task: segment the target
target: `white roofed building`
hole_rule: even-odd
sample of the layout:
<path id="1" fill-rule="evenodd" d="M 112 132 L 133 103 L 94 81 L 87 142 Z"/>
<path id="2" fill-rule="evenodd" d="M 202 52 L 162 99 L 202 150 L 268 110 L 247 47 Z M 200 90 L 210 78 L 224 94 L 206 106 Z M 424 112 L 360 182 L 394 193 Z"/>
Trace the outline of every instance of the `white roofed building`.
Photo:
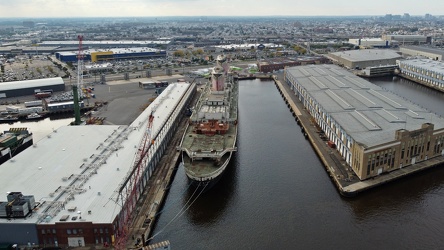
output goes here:
<path id="1" fill-rule="evenodd" d="M 4 82 L 0 83 L 0 98 L 5 98 L 21 96 L 28 95 L 33 95 L 38 92 L 46 90 L 50 90 L 54 92 L 59 91 L 65 91 L 65 85 L 63 79 L 60 77 L 56 77 L 52 78 L 29 80 L 22 81 Z"/>
<path id="2" fill-rule="evenodd" d="M 352 50 L 330 53 L 328 55 L 329 58 L 338 64 L 350 69 L 363 69 L 367 67 L 379 66 L 384 65 L 396 65 L 396 60 L 400 59 L 403 57 L 394 50 L 386 49 L 364 49 L 362 50 Z"/>
<path id="3" fill-rule="evenodd" d="M 105 125 L 67 126 L 59 128 L 17 156 L 1 165 L 0 192 L 5 196 L 0 198 L 0 242 L 24 244 L 28 242 L 49 246 L 76 246 L 114 244 L 123 234 L 124 223 L 134 207 L 130 205 L 139 199 L 177 127 L 178 121 L 181 117 L 183 108 L 187 106 L 190 99 L 195 90 L 195 84 L 184 83 L 180 84 L 175 83 L 169 85 L 156 99 L 130 126 Z M 22 193 L 25 197 L 32 196 L 35 203 L 30 206 L 29 213 L 19 216 L 2 209 L 7 192 Z M 139 153 L 143 142 L 148 143 L 147 160 L 138 168 Z M 148 129 L 149 117 L 153 117 L 151 129 Z M 148 132 L 150 137 L 144 137 Z M 151 138 L 146 141 L 142 138 Z"/>
<path id="4" fill-rule="evenodd" d="M 359 38 L 357 39 L 349 39 L 348 43 L 353 45 L 358 46 L 361 48 L 387 48 L 390 46 L 390 42 L 382 39 L 380 38 Z"/>

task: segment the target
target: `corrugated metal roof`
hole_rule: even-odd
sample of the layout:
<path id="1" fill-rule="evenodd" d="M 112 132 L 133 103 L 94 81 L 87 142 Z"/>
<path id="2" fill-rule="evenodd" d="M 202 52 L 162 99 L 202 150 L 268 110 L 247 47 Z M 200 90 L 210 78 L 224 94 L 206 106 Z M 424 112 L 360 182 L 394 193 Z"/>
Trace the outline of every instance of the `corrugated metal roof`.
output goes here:
<path id="1" fill-rule="evenodd" d="M 442 55 L 444 56 L 444 50 L 440 48 L 436 48 L 421 46 L 402 46 L 400 49 L 402 53 L 403 49 L 415 50 L 417 51 L 431 53 L 435 54 Z"/>
<path id="2" fill-rule="evenodd" d="M 169 41 L 162 41 L 156 40 L 158 41 L 152 41 L 150 40 L 144 41 L 126 40 L 116 41 L 109 40 L 107 41 L 82 41 L 83 46 L 96 45 L 141 45 L 162 44 L 168 44 L 171 42 Z M 53 45 L 78 45 L 79 41 L 44 41 L 40 43 L 37 43 L 42 46 Z"/>
<path id="3" fill-rule="evenodd" d="M 370 147 L 391 141 L 395 139 L 395 131 L 400 129 L 415 130 L 420 129 L 422 124 L 429 122 L 434 124 L 436 129 L 444 128 L 444 119 L 437 115 L 426 110 L 410 101 L 385 90 L 335 65 L 309 65 L 305 66 L 299 66 L 286 69 L 289 79 L 294 78 L 322 108 L 329 115 L 357 142 Z"/>
<path id="4" fill-rule="evenodd" d="M 22 81 L 4 82 L 0 83 L 0 92 L 3 91 L 18 89 L 33 88 L 43 88 L 47 86 L 60 85 L 64 85 L 64 80 L 60 77 L 54 77 L 56 78 L 51 78 L 39 79 Z"/>
<path id="5" fill-rule="evenodd" d="M 444 74 L 444 62 L 440 61 L 436 61 L 428 59 L 410 59 L 408 60 L 403 60 L 399 61 L 400 65 L 408 65 L 424 69 L 436 72 L 442 74 Z"/>
<path id="6" fill-rule="evenodd" d="M 0 193 L 5 195 L 0 200 L 6 200 L 6 192 L 13 191 L 21 192 L 25 195 L 34 195 L 36 202 L 44 203 L 31 217 L 24 220 L 17 219 L 14 223 L 36 223 L 43 215 L 49 204 L 53 203 L 53 207 L 62 206 L 60 211 L 50 218 L 44 223 L 56 223 L 63 215 L 80 216 L 77 212 L 81 211 L 82 221 L 90 221 L 94 223 L 111 223 L 119 212 L 121 208 L 121 200 L 118 204 L 113 200 L 117 198 L 116 192 L 124 179 L 133 166 L 135 157 L 141 140 L 146 130 L 148 116 L 155 109 L 152 133 L 152 137 L 156 136 L 172 111 L 191 84 L 185 83 L 180 84 L 170 84 L 154 102 L 129 126 L 96 125 L 80 126 L 65 126 L 60 128 L 17 156 L 1 165 L 0 186 Z M 63 201 L 67 202 L 62 208 Z M 70 191 L 74 196 L 69 196 Z"/>
<path id="7" fill-rule="evenodd" d="M 388 49 L 366 49 L 362 50 L 351 50 L 331 53 L 331 55 L 337 56 L 349 61 L 356 62 L 366 61 L 383 60 L 394 59 L 398 59 L 402 58 L 396 51 Z"/>
<path id="8" fill-rule="evenodd" d="M 133 47 L 131 48 L 122 48 L 102 49 L 88 49 L 83 51 L 83 53 L 87 55 L 92 53 L 99 52 L 106 52 L 110 51 L 114 54 L 119 54 L 138 53 L 158 52 L 164 51 L 165 50 L 161 50 L 147 47 Z M 61 55 L 66 56 L 70 56 L 77 55 L 79 51 L 71 51 L 65 52 L 67 51 L 63 52 L 57 52 Z"/>

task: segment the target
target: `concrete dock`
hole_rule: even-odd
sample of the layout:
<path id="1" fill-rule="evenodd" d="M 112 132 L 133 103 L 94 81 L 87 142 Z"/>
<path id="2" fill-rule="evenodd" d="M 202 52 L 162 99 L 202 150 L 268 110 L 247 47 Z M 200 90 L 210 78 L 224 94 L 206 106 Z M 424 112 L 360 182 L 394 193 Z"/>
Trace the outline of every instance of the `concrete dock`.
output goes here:
<path id="1" fill-rule="evenodd" d="M 174 136 L 171 140 L 152 176 L 149 180 L 147 187 L 139 200 L 136 211 L 134 211 L 133 220 L 129 230 L 129 238 L 125 249 L 141 249 L 143 246 L 143 242 L 149 241 L 152 236 L 153 231 L 157 218 L 160 214 L 170 186 L 180 162 L 180 151 L 177 150 L 185 130 L 188 121 L 188 117 L 184 116 L 181 121 Z M 191 105 L 194 105 L 197 99 L 198 94 L 195 94 L 191 101 Z M 140 243 L 137 245 L 138 239 Z"/>
<path id="2" fill-rule="evenodd" d="M 367 180 L 361 181 L 346 163 L 337 150 L 328 147 L 327 142 L 321 138 L 322 131 L 313 120 L 311 116 L 305 109 L 303 105 L 298 99 L 294 93 L 287 84 L 283 84 L 284 78 L 275 76 L 273 78 L 275 84 L 293 115 L 298 125 L 301 126 L 301 130 L 309 141 L 322 162 L 327 172 L 338 189 L 339 193 L 344 196 L 349 197 L 355 196 L 362 192 L 396 180 L 403 177 L 422 171 L 435 167 L 444 165 L 444 156 L 437 157 L 378 176 Z"/>

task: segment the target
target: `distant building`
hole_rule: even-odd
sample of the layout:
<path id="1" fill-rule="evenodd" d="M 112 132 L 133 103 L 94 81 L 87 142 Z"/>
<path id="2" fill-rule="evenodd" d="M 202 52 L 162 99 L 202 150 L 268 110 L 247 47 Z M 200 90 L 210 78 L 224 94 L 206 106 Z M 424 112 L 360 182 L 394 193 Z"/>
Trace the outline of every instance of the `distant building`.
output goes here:
<path id="1" fill-rule="evenodd" d="M 435 18 L 433 16 L 433 15 L 426 13 L 428 14 L 425 14 L 424 18 L 428 20 Z"/>
<path id="2" fill-rule="evenodd" d="M 265 48 L 272 49 L 282 48 L 283 46 L 278 44 L 270 43 L 266 43 L 262 44 L 254 43 L 249 44 L 245 43 L 247 44 L 239 44 L 219 45 L 214 47 L 225 49 L 223 50 L 228 51 L 245 51 L 253 49 L 261 49 L 261 50 Z"/>
<path id="3" fill-rule="evenodd" d="M 137 47 L 133 48 L 126 48 L 104 49 L 90 49 L 84 51 L 84 60 L 94 62 L 114 60 L 141 59 L 144 58 L 166 58 L 167 54 L 165 50 L 160 50 L 152 48 L 144 47 Z M 63 52 L 56 52 L 55 54 L 56 58 L 63 62 L 75 62 L 79 59 L 77 57 L 78 51 L 67 52 L 61 51 Z"/>
<path id="4" fill-rule="evenodd" d="M 364 50 L 351 50 L 339 52 L 329 53 L 328 57 L 338 64 L 350 69 L 363 69 L 368 67 L 384 65 L 395 65 L 397 60 L 402 58 L 396 51 L 387 49 L 366 49 Z"/>
<path id="5" fill-rule="evenodd" d="M 268 73 L 280 70 L 282 70 L 286 67 L 291 67 L 301 65 L 313 64 L 317 64 L 328 63 L 329 61 L 327 58 L 319 56 L 302 56 L 298 57 L 293 57 L 277 58 L 273 58 L 262 61 L 257 62 L 257 67 L 259 71 L 264 73 Z"/>
<path id="6" fill-rule="evenodd" d="M 54 92 L 59 91 L 65 91 L 65 85 L 63 80 L 60 76 L 55 78 L 51 78 L 31 80 L 22 81 L 4 82 L 0 85 L 0 98 L 19 97 L 17 96 L 33 95 L 37 92 L 40 92 L 46 90 L 50 90 Z"/>
<path id="7" fill-rule="evenodd" d="M 443 60 L 444 53 L 443 49 L 427 47 L 423 46 L 401 46 L 400 51 L 404 57 L 409 56 L 422 56 L 428 58 L 432 60 L 441 61 Z"/>
<path id="8" fill-rule="evenodd" d="M 90 41 L 86 40 L 82 41 L 82 45 L 86 47 L 93 48 L 116 48 L 139 47 L 156 47 L 162 45 L 167 45 L 171 42 L 167 40 L 147 41 L 124 40 L 120 41 Z M 78 46 L 78 41 L 44 41 L 37 44 L 40 46 L 47 46 L 74 47 Z"/>
<path id="9" fill-rule="evenodd" d="M 338 152 L 361 180 L 363 180 L 383 174 L 412 166 L 420 162 L 427 161 L 435 157 L 444 156 L 444 119 L 409 101 L 387 91 L 335 65 L 308 65 L 288 68 L 284 71 L 285 81 L 294 90 L 296 95 L 318 126 L 330 141 L 329 145 L 334 145 Z"/>
<path id="10" fill-rule="evenodd" d="M 33 21 L 23 21 L 22 24 L 24 27 L 33 28 L 35 26 L 35 22 Z"/>
<path id="11" fill-rule="evenodd" d="M 444 62 L 431 60 L 427 59 L 413 59 L 411 60 L 402 60 L 398 61 L 400 73 L 408 77 L 415 81 L 444 92 Z"/>
<path id="12" fill-rule="evenodd" d="M 389 41 L 391 44 L 396 42 L 400 45 L 409 45 L 430 44 L 432 40 L 431 36 L 415 35 L 401 35 L 385 34 L 387 35 L 382 35 L 382 39 L 386 41 Z"/>
<path id="13" fill-rule="evenodd" d="M 382 39 L 380 38 L 361 38 L 357 39 L 349 39 L 349 41 L 348 43 L 353 45 L 358 46 L 361 48 L 386 48 L 390 47 L 390 42 Z"/>
<path id="14" fill-rule="evenodd" d="M 11 54 L 15 55 L 26 54 L 52 54 L 58 48 L 56 47 L 49 47 L 29 46 L 6 46 L 4 47 L 0 47 L 0 54 Z"/>

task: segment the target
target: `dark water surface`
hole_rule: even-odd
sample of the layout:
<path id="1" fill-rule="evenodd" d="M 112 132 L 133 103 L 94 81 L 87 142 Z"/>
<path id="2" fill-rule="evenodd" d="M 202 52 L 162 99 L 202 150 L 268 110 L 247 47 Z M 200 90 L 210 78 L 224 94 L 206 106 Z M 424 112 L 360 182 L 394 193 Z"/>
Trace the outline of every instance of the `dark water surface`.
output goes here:
<path id="1" fill-rule="evenodd" d="M 57 118 L 51 117 L 52 118 L 47 117 L 47 118 L 40 120 L 19 121 L 12 124 L 4 123 L 0 124 L 0 131 L 2 132 L 10 129 L 11 128 L 27 128 L 33 134 L 33 138 L 34 144 L 45 137 L 49 134 L 61 127 L 69 125 L 70 123 L 74 121 L 74 118 L 58 117 Z"/>
<path id="2" fill-rule="evenodd" d="M 178 170 L 154 232 L 155 236 L 151 243 L 170 240 L 172 249 L 444 249 L 444 168 L 432 170 L 370 191 L 352 199 L 341 198 L 309 143 L 304 137 L 274 85 L 268 81 L 252 80 L 240 82 L 238 151 L 220 182 L 214 188 L 194 199 L 199 194 L 190 188 L 182 167 Z M 371 80 L 376 84 L 407 98 L 416 100 L 420 105 L 434 111 L 443 113 L 444 98 L 442 94 L 404 82 L 393 82 L 391 78 Z"/>

